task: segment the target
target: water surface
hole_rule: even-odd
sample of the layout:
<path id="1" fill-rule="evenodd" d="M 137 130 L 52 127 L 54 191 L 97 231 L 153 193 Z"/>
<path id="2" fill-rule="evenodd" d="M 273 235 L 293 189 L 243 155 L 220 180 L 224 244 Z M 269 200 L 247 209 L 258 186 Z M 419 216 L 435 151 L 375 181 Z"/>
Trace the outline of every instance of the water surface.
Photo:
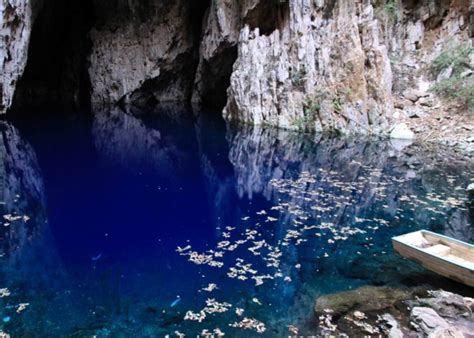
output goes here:
<path id="1" fill-rule="evenodd" d="M 42 116 L 2 124 L 0 175 L 2 182 L 2 210 L 0 288 L 8 288 L 0 300 L 3 321 L 0 328 L 14 336 L 72 336 L 83 337 L 176 336 L 178 332 L 194 336 L 219 329 L 228 336 L 288 336 L 288 325 L 297 326 L 302 334 L 317 334 L 317 323 L 312 312 L 314 301 L 318 296 L 367 285 L 413 286 L 428 282 L 434 287 L 463 288 L 398 257 L 392 250 L 390 240 L 392 236 L 424 228 L 433 230 L 469 242 L 474 241 L 473 216 L 465 189 L 474 171 L 473 162 L 441 149 L 435 152 L 422 146 L 376 141 L 329 139 L 258 127 L 226 126 L 223 121 L 204 116 L 197 118 L 184 109 L 166 107 L 150 113 L 132 114 L 115 109 L 97 112 L 90 118 L 67 115 L 46 118 Z M 238 327 L 250 323 L 250 329 Z"/>

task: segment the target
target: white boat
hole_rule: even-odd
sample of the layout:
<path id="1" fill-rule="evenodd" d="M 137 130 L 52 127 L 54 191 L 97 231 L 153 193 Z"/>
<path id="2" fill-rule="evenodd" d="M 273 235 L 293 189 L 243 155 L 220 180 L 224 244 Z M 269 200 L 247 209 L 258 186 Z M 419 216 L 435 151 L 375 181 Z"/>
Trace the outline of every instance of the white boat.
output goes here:
<path id="1" fill-rule="evenodd" d="M 474 288 L 474 245 L 469 244 L 461 241 L 426 230 L 421 230 L 392 238 L 392 243 L 395 250 L 401 255 L 407 258 L 415 261 L 421 264 L 426 268 L 441 275 L 470 286 Z"/>

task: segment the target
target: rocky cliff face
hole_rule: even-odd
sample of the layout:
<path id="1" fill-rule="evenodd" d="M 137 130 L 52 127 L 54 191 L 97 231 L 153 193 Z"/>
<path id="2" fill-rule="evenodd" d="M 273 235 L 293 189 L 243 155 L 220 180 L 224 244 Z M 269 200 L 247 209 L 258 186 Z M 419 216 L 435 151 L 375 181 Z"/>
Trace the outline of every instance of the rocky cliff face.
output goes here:
<path id="1" fill-rule="evenodd" d="M 429 95 L 428 90 L 434 82 L 429 73 L 429 64 L 450 41 L 469 41 L 468 14 L 468 2 L 460 1 L 341 1 L 317 1 L 295 0 L 289 2 L 289 11 L 287 21 L 270 35 L 245 27 L 241 31 L 239 41 L 239 54 L 232 74 L 224 116 L 229 119 L 261 124 L 268 124 L 293 129 L 307 129 L 319 131 L 378 133 L 385 130 L 388 124 L 413 107 L 413 101 L 406 105 L 396 105 L 401 111 L 394 112 L 393 100 L 398 102 L 415 89 L 420 97 Z"/>
<path id="2" fill-rule="evenodd" d="M 239 40 L 239 54 L 232 76 L 228 102 L 223 114 L 228 118 L 242 120 L 258 124 L 268 124 L 293 129 L 332 130 L 345 131 L 357 129 L 362 131 L 385 126 L 392 111 L 392 99 L 391 95 L 392 75 L 387 49 L 383 42 L 380 26 L 374 15 L 374 7 L 368 2 L 339 1 L 331 4 L 300 0 L 289 2 L 289 13 L 284 13 L 287 17 L 281 28 L 274 31 L 269 35 L 262 34 L 259 29 L 251 30 L 248 25 L 242 29 Z"/>
<path id="3" fill-rule="evenodd" d="M 111 2 L 92 1 L 91 28 L 87 36 L 92 46 L 86 51 L 90 84 L 90 100 L 95 105 L 123 103 L 139 105 L 168 101 L 191 101 L 198 104 L 222 108 L 225 119 L 282 127 L 286 129 L 371 134 L 385 133 L 392 122 L 421 110 L 436 107 L 437 97 L 427 91 L 437 80 L 427 68 L 451 41 L 467 43 L 472 36 L 472 7 L 468 1 L 456 0 L 423 1 L 395 0 L 370 1 L 366 0 L 281 0 L 275 1 L 247 0 L 185 1 L 155 0 L 137 1 L 115 0 Z M 10 107 L 15 82 L 23 71 L 33 15 L 32 1 L 20 0 L 13 2 L 4 0 L 2 14 L 3 40 L 2 68 L 5 74 L 2 80 L 3 109 Z"/>
<path id="4" fill-rule="evenodd" d="M 0 113 L 5 112 L 11 105 L 17 82 L 22 74 L 27 62 L 28 48 L 33 24 L 42 2 L 41 0 L 2 0 L 0 3 L 0 68 L 1 75 L 0 80 Z"/>
<path id="5" fill-rule="evenodd" d="M 201 13 L 200 1 L 118 1 L 108 4 L 97 1 L 95 5 L 99 15 L 105 22 L 91 31 L 92 48 L 89 59 L 90 64 L 89 71 L 92 88 L 92 103 L 96 104 L 124 102 L 135 103 L 145 102 L 151 99 L 157 101 L 186 101 L 190 96 L 197 60 L 196 45 L 200 35 Z"/>

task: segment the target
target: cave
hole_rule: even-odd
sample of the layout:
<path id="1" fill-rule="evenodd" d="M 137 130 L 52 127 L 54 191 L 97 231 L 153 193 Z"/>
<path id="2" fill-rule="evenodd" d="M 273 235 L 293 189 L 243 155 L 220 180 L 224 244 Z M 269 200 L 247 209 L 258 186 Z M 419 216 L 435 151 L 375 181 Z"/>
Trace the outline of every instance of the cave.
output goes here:
<path id="1" fill-rule="evenodd" d="M 201 72 L 204 81 L 201 87 L 201 103 L 202 107 L 207 108 L 213 111 L 221 111 L 225 106 L 227 102 L 227 90 L 230 85 L 230 80 L 234 63 L 237 58 L 238 51 L 237 46 L 228 44 L 221 49 L 220 53 L 216 54 L 212 59 L 203 61 Z"/>
<path id="2" fill-rule="evenodd" d="M 90 49 L 90 43 L 88 39 L 88 34 L 93 22 L 93 8 L 91 0 L 49 0 L 44 2 L 43 6 L 33 26 L 28 53 L 28 61 L 22 77 L 18 81 L 11 112 L 27 111 L 32 108 L 44 108 L 48 110 L 87 110 L 89 106 L 89 101 L 90 86 L 87 71 L 87 56 Z"/>
<path id="3" fill-rule="evenodd" d="M 250 25 L 249 26 L 252 30 L 258 27 L 260 34 L 269 35 L 278 29 L 282 29 L 287 21 L 290 12 L 289 1 L 285 0 L 275 0 L 273 1 L 260 1 L 247 15 L 243 23 Z"/>
<path id="4" fill-rule="evenodd" d="M 185 16 L 188 32 L 192 40 L 192 49 L 190 53 L 184 53 L 177 56 L 173 64 L 166 67 L 161 67 L 159 76 L 147 80 L 137 89 L 131 93 L 122 97 L 118 104 L 123 107 L 130 105 L 143 108 L 152 108 L 158 104 L 170 102 L 188 103 L 192 100 L 193 86 L 199 62 L 199 49 L 202 36 L 203 20 L 210 7 L 210 0 L 198 0 L 186 3 Z M 143 8 L 139 15 L 140 21 L 146 22 L 151 19 L 149 13 L 154 11 L 148 11 L 148 15 L 144 13 Z M 160 8 L 160 12 L 173 2 L 161 1 L 160 5 L 165 6 Z"/>
<path id="5" fill-rule="evenodd" d="M 101 29 L 107 24 L 111 26 L 134 22 L 137 26 L 156 15 L 156 7 L 163 11 L 173 2 L 168 0 L 128 1 L 119 0 L 106 3 L 92 0 L 45 0 L 34 23 L 31 34 L 26 67 L 17 84 L 12 105 L 9 110 L 10 115 L 28 114 L 28 111 L 61 112 L 90 112 L 93 108 L 91 104 L 91 82 L 88 71 L 92 42 L 89 36 L 91 29 Z M 173 69 L 163 69 L 159 77 L 145 81 L 139 89 L 123 98 L 117 103 L 150 107 L 160 102 L 154 98 L 168 95 L 170 100 L 190 102 L 195 75 L 199 60 L 199 48 L 202 31 L 202 20 L 210 5 L 210 0 L 199 0 L 184 4 L 187 8 L 187 20 L 194 45 L 191 54 L 181 55 Z M 183 95 L 172 96 L 180 91 L 173 92 L 172 87 L 180 80 L 179 89 L 183 88 Z"/>

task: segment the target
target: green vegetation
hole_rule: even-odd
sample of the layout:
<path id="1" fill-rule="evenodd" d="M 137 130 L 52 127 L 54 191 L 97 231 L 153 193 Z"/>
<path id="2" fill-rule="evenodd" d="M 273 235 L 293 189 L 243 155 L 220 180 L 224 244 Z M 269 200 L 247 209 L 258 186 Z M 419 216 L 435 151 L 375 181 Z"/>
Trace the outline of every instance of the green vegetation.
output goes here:
<path id="1" fill-rule="evenodd" d="M 471 112 L 474 110 L 474 81 L 473 77 L 465 79 L 458 77 L 454 77 L 440 81 L 438 84 L 437 84 L 432 87 L 432 91 L 438 94 L 445 95 L 447 99 L 458 102 L 462 104 L 464 108 Z"/>
<path id="2" fill-rule="evenodd" d="M 314 128 L 314 124 L 319 118 L 321 108 L 321 104 L 323 100 L 327 97 L 328 93 L 323 89 L 317 89 L 313 94 L 307 95 L 303 103 L 304 115 L 303 117 L 297 118 L 293 121 L 294 125 L 300 130 L 311 130 Z"/>
<path id="3" fill-rule="evenodd" d="M 398 19 L 399 15 L 398 4 L 397 0 L 386 0 L 384 7 L 384 10 L 388 17 L 395 21 Z"/>
<path id="4" fill-rule="evenodd" d="M 453 75 L 458 75 L 462 72 L 467 68 L 470 68 L 469 64 L 470 60 L 470 54 L 474 52 L 474 48 L 472 47 L 470 43 L 454 43 L 450 42 L 445 50 L 439 54 L 433 62 L 431 66 L 431 70 L 434 75 L 438 75 L 441 71 L 449 67 L 453 67 Z"/>
<path id="5" fill-rule="evenodd" d="M 293 85 L 298 88 L 302 88 L 306 79 L 307 75 L 307 73 L 305 65 L 302 65 L 301 67 L 296 70 L 292 70 L 291 73 L 291 80 Z"/>
<path id="6" fill-rule="evenodd" d="M 332 101 L 333 108 L 335 112 L 340 113 L 342 112 L 342 101 L 340 96 L 336 96 Z"/>
<path id="7" fill-rule="evenodd" d="M 438 76 L 443 71 L 449 68 L 452 69 L 451 75 L 447 78 L 441 80 L 430 89 L 438 95 L 442 95 L 447 99 L 462 104 L 464 108 L 470 111 L 474 110 L 474 76 L 463 75 L 464 72 L 471 70 L 470 61 L 470 55 L 474 53 L 474 49 L 470 43 L 456 43 L 458 44 L 450 43 L 446 49 L 431 63 L 431 71 L 434 76 Z"/>

